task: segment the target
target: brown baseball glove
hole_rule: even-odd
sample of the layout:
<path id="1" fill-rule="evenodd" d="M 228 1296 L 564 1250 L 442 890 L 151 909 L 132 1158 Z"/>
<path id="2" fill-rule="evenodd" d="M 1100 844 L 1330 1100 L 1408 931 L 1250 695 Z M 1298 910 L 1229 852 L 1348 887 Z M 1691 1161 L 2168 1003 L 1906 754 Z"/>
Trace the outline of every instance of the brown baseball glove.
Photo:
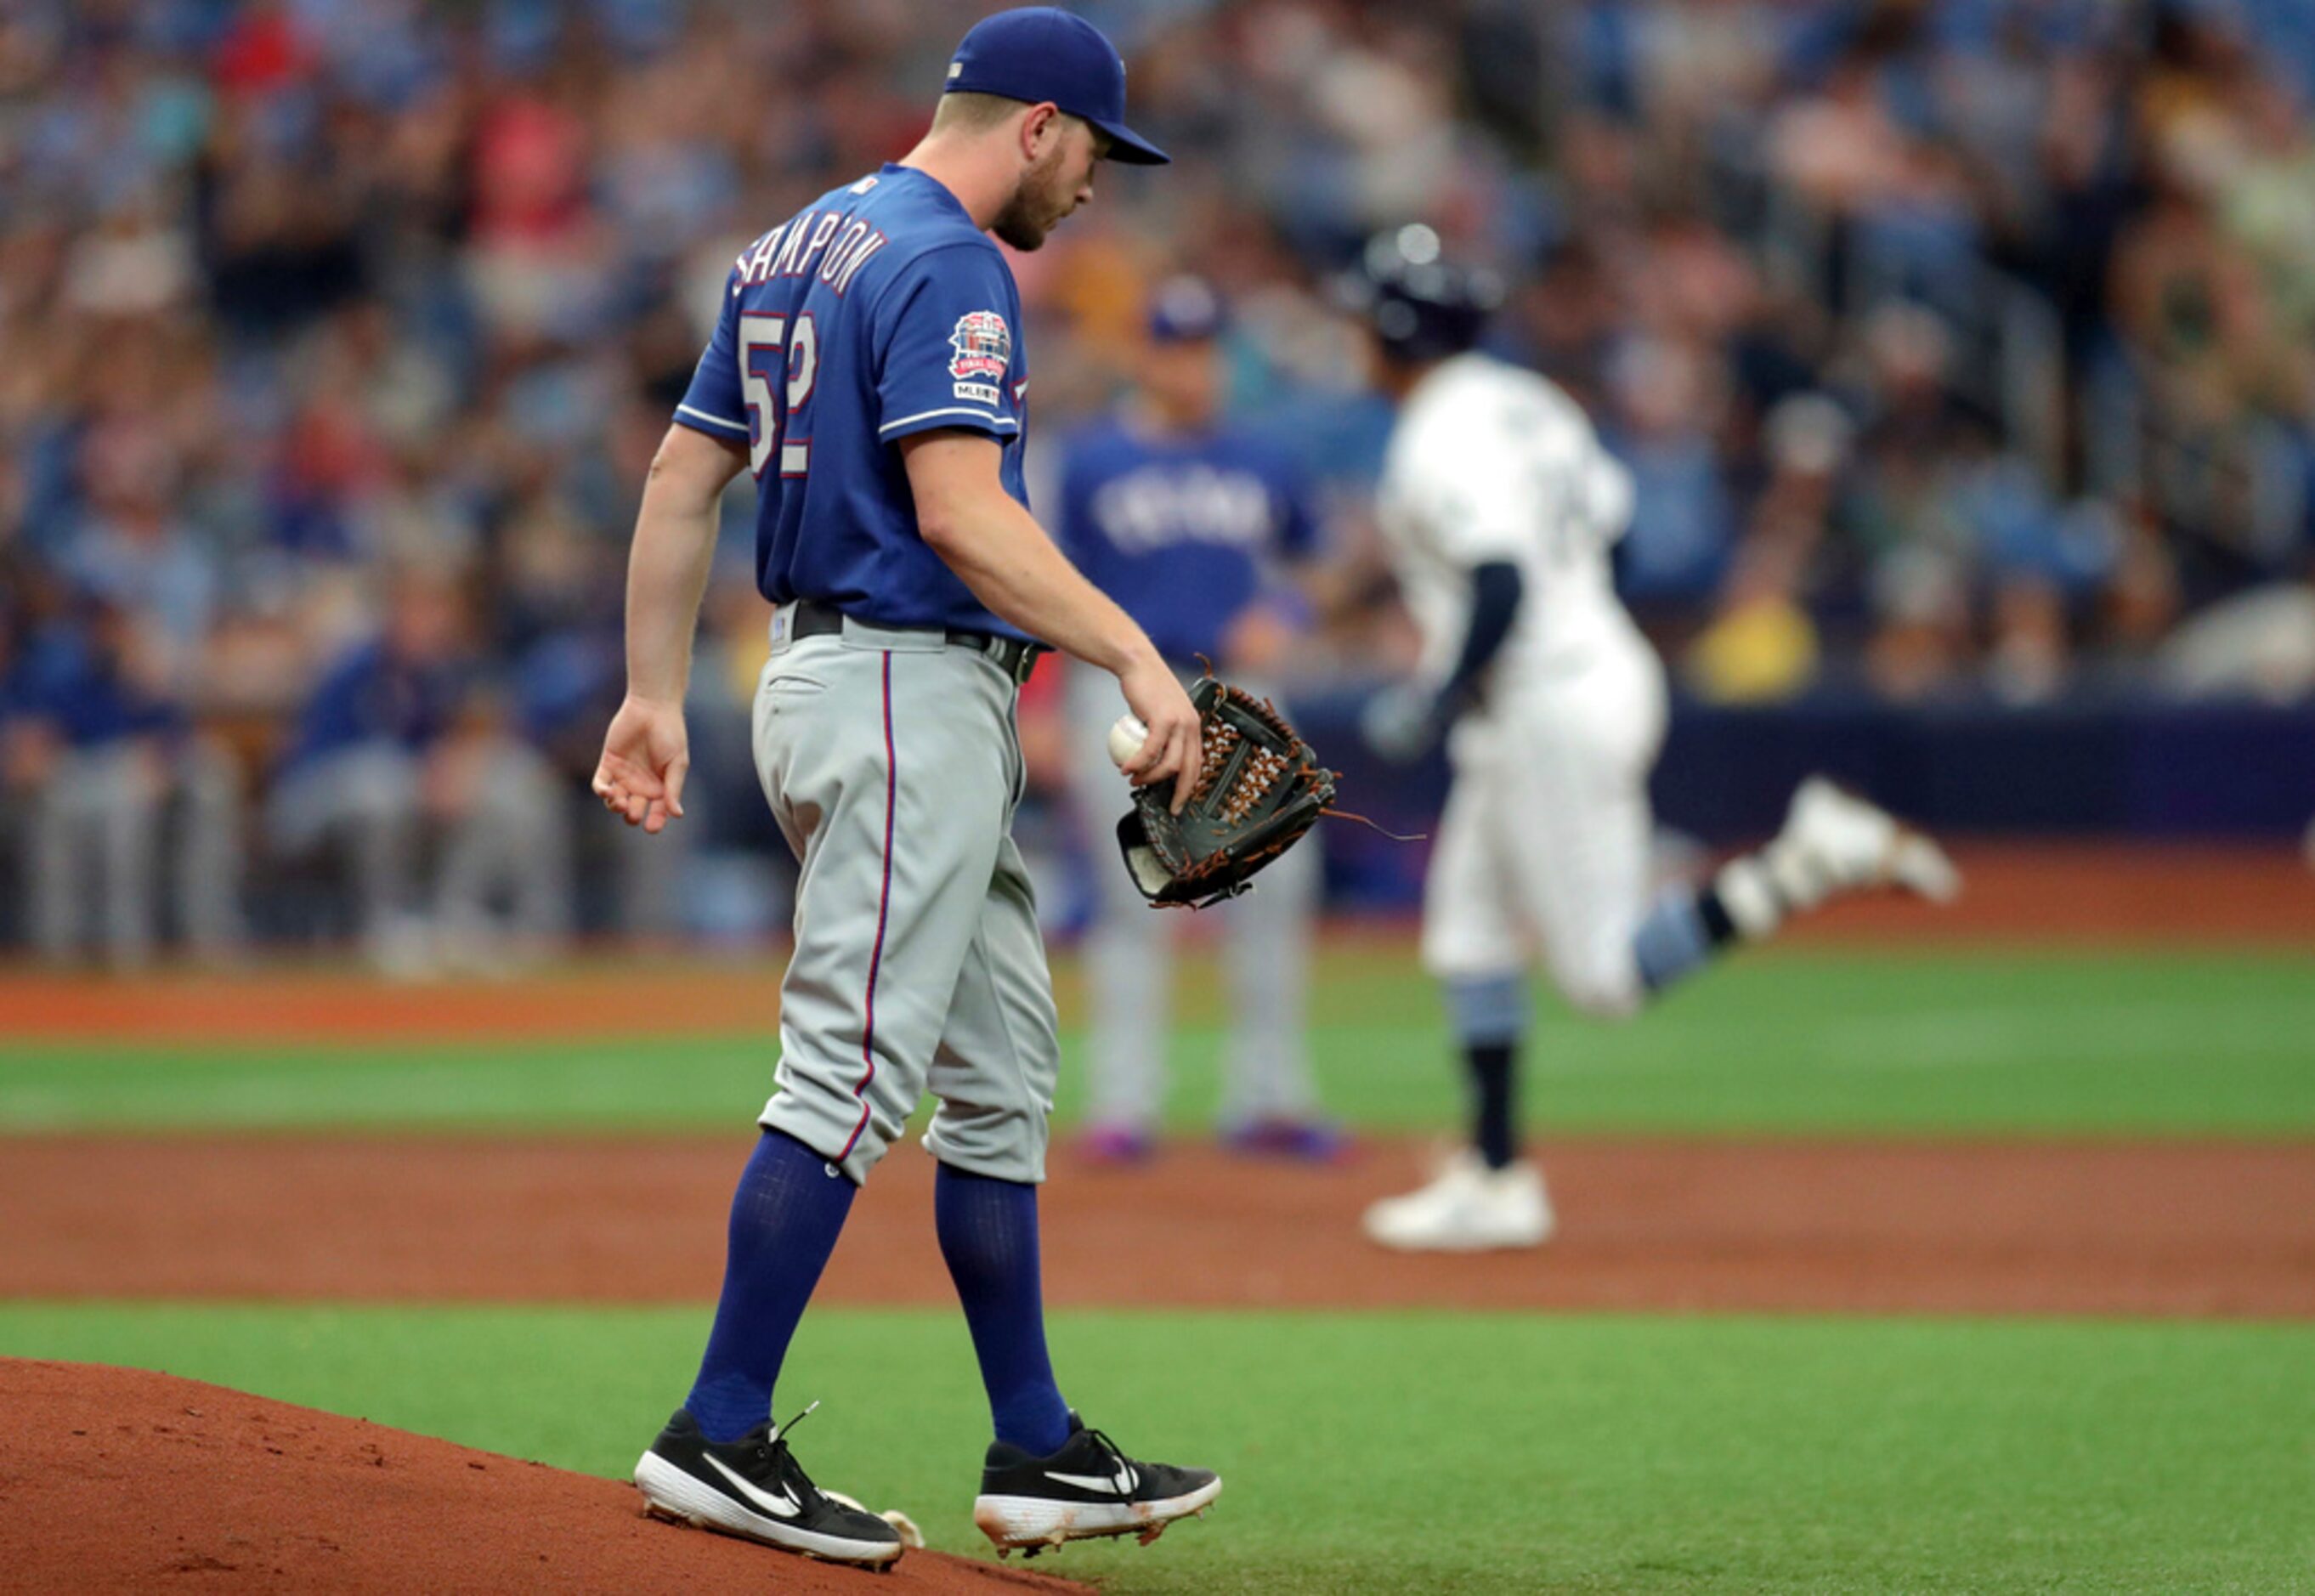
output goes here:
<path id="1" fill-rule="evenodd" d="M 1271 704 L 1208 675 L 1192 688 L 1192 701 L 1202 719 L 1203 761 L 1200 780 L 1179 814 L 1169 811 L 1170 782 L 1135 789 L 1132 810 L 1119 820 L 1117 833 L 1129 873 L 1153 906 L 1204 907 L 1250 890 L 1254 875 L 1299 839 L 1335 802 L 1337 774 L 1318 765 L 1316 755 Z"/>

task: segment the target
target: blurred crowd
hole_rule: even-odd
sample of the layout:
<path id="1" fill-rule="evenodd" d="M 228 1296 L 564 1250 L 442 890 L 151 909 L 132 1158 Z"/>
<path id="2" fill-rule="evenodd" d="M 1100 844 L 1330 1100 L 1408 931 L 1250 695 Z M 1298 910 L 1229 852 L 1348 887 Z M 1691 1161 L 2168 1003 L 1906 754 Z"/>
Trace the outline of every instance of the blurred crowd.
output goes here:
<path id="1" fill-rule="evenodd" d="M 699 652 L 690 840 L 646 848 L 585 820 L 584 780 L 619 692 L 622 560 L 644 467 L 703 344 L 722 277 L 738 247 L 830 185 L 908 147 L 975 6 L 884 0 L 21 0 L 0 14 L 0 936 L 137 962 L 164 938 L 226 957 L 250 935 L 352 935 L 389 967 L 548 946 L 574 930 L 745 927 L 771 834 L 750 790 L 744 703 L 763 645 L 736 499 Z M 1340 0 L 1113 0 L 1082 7 L 1127 48 L 1135 120 L 1178 158 L 1164 172 L 1105 171 L 1096 204 L 1018 265 L 1044 436 L 1112 403 L 1131 374 L 1146 286 L 1186 266 L 1228 297 L 1233 413 L 1291 443 L 1331 492 L 1330 542 L 1345 568 L 1372 559 L 1362 499 L 1387 421 L 1326 285 L 1369 232 L 1418 217 L 1515 285 L 1494 341 L 1579 397 L 1639 485 L 1620 572 L 1630 600 L 1696 694 L 1741 702 L 1828 690 L 2028 702 L 2119 683 L 2298 694 L 2314 686 L 2315 9 L 2302 0 L 1453 0 L 1419 8 Z M 1308 660 L 1350 678 L 1395 636 L 1379 587 Z"/>

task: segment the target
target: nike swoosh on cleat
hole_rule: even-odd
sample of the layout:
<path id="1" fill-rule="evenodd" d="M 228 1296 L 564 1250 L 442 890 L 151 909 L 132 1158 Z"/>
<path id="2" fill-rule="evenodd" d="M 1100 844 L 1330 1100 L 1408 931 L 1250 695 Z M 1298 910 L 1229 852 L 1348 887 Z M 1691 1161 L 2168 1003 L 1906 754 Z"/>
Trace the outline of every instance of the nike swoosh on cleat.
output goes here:
<path id="1" fill-rule="evenodd" d="M 775 1495 L 765 1492 L 740 1476 L 729 1467 L 712 1455 L 703 1453 L 705 1461 L 720 1473 L 744 1498 L 771 1514 L 785 1519 L 795 1518 L 802 1507 L 784 1485 L 779 1494 Z"/>
<path id="2" fill-rule="evenodd" d="M 1055 1482 L 1087 1491 L 1103 1492 L 1113 1491 L 1122 1496 L 1129 1497 L 1139 1482 L 1137 1473 L 1130 1464 L 1122 1465 L 1115 1476 L 1071 1475 L 1048 1470 L 1045 1476 Z"/>

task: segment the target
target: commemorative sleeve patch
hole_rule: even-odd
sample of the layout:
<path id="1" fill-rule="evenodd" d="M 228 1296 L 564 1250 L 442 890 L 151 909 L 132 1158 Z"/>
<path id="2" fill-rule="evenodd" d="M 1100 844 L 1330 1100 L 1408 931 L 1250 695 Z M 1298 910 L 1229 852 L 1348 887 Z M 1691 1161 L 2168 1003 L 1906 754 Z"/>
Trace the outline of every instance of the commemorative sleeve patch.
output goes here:
<path id="1" fill-rule="evenodd" d="M 1007 322 L 998 312 L 983 310 L 968 313 L 957 321 L 949 338 L 953 351 L 948 366 L 955 397 L 995 407 L 1001 403 L 1004 378 L 1011 358 L 1011 334 Z"/>

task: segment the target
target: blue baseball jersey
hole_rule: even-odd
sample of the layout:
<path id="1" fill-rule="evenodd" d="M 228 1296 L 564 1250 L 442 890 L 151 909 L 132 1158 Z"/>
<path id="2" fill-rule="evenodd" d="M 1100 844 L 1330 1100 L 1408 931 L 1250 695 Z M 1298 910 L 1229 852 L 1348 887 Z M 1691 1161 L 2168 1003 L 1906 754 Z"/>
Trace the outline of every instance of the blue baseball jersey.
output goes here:
<path id="1" fill-rule="evenodd" d="M 923 430 L 962 427 L 998 441 L 1003 488 L 1026 506 L 1022 468 L 1027 376 L 1018 294 L 1007 262 L 945 187 L 919 171 L 887 163 L 879 172 L 825 195 L 743 251 L 728 279 L 718 324 L 674 420 L 710 436 L 748 443 L 757 486 L 758 586 L 772 603 L 816 598 L 870 624 L 897 627 L 958 628 L 1021 636 L 985 608 L 921 537 L 898 441 Z"/>
<path id="2" fill-rule="evenodd" d="M 48 723 L 68 747 L 88 748 L 128 737 L 174 732 L 184 728 L 183 710 L 129 679 L 118 661 L 86 629 L 70 623 L 48 626 L 31 638 L 15 676 L 15 711 L 26 719 Z M 0 704 L 0 720 L 9 712 Z"/>
<path id="3" fill-rule="evenodd" d="M 432 747 L 453 728 L 468 694 L 468 671 L 464 662 L 453 660 L 406 661 L 398 659 L 380 638 L 356 646 L 332 662 L 299 714 L 297 725 L 279 766 L 285 770 L 301 767 L 324 755 L 371 741 L 390 741 L 414 754 Z"/>
<path id="4" fill-rule="evenodd" d="M 1078 432 L 1065 445 L 1057 536 L 1079 570 L 1131 615 L 1168 658 L 1186 661 L 1201 654 L 1219 661 L 1222 638 L 1232 621 L 1262 590 L 1265 563 L 1305 557 L 1316 545 L 1317 527 L 1302 475 L 1282 452 L 1255 439 L 1217 432 L 1173 437 L 1149 436 L 1114 419 Z"/>

